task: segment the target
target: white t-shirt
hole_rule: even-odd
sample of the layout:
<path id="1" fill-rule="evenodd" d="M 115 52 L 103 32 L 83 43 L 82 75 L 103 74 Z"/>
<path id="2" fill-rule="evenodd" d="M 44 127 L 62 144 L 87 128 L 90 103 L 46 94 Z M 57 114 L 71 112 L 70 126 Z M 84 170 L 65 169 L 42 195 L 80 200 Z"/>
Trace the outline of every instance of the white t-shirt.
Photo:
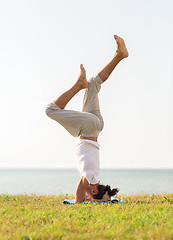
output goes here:
<path id="1" fill-rule="evenodd" d="M 96 184 L 100 181 L 99 178 L 100 167 L 99 156 L 99 147 L 100 147 L 99 143 L 91 140 L 85 139 L 79 139 L 79 141 L 76 147 L 75 154 L 76 158 L 78 162 L 78 167 L 81 177 L 84 176 L 90 184 Z"/>

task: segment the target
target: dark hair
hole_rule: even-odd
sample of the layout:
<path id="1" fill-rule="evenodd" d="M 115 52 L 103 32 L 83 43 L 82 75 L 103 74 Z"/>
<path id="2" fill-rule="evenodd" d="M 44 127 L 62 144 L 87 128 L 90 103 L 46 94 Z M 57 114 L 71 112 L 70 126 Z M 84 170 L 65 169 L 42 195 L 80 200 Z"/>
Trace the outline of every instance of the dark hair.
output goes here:
<path id="1" fill-rule="evenodd" d="M 109 196 L 112 196 L 116 195 L 119 191 L 119 189 L 117 188 L 115 188 L 111 190 L 111 187 L 108 185 L 104 186 L 106 185 L 103 185 L 99 184 L 98 187 L 98 194 L 94 195 L 93 196 L 94 199 L 102 199 L 104 194 L 105 194 L 107 190 Z"/>

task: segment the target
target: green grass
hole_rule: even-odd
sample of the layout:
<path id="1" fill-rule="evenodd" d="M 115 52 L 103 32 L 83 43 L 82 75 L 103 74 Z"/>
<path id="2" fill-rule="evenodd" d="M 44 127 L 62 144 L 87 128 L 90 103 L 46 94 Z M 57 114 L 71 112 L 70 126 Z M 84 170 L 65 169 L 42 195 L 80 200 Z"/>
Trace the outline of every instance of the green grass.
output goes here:
<path id="1" fill-rule="evenodd" d="M 93 240 L 102 239 L 149 239 L 164 240 L 173 239 L 173 194 L 167 194 L 161 195 L 124 196 L 120 196 L 117 198 L 124 200 L 126 204 L 104 204 L 100 205 L 94 204 L 80 205 L 82 204 L 68 205 L 63 205 L 62 202 L 68 196 L 40 196 L 34 195 L 30 196 L 24 195 L 15 195 L 11 196 L 7 195 L 0 195 L 0 240 L 15 239 L 27 239 L 24 236 L 31 240 L 40 240 L 45 239 L 49 240 L 56 239 L 67 239 L 71 240 L 95 239 Z"/>

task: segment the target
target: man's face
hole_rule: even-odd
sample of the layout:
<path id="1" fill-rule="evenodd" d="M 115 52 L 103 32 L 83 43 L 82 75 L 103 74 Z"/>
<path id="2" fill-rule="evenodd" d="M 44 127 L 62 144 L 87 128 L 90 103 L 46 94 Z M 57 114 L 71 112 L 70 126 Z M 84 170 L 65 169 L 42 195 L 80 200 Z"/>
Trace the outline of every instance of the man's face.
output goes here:
<path id="1" fill-rule="evenodd" d="M 98 184 L 89 184 L 88 189 L 88 191 L 92 196 L 98 194 Z"/>
<path id="2" fill-rule="evenodd" d="M 99 194 L 98 193 L 98 185 L 97 184 L 93 185 L 94 184 L 89 184 L 87 193 L 88 199 L 88 200 L 92 200 L 93 199 L 93 195 Z M 103 196 L 101 200 L 100 198 L 99 201 L 103 201 L 106 202 L 111 200 L 111 198 L 107 191 L 106 192 Z"/>

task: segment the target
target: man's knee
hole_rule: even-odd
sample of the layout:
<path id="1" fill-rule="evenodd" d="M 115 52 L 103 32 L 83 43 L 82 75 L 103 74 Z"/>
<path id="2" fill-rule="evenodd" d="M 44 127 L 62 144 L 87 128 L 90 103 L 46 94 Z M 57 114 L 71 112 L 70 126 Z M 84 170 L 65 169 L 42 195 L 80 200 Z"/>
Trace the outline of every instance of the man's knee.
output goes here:
<path id="1" fill-rule="evenodd" d="M 52 111 L 49 107 L 46 107 L 45 112 L 48 117 L 51 115 Z"/>
<path id="2" fill-rule="evenodd" d="M 46 106 L 45 112 L 48 117 L 53 116 L 51 115 L 55 114 L 55 111 L 60 111 L 61 109 L 61 108 L 57 106 L 54 102 L 51 103 Z"/>

